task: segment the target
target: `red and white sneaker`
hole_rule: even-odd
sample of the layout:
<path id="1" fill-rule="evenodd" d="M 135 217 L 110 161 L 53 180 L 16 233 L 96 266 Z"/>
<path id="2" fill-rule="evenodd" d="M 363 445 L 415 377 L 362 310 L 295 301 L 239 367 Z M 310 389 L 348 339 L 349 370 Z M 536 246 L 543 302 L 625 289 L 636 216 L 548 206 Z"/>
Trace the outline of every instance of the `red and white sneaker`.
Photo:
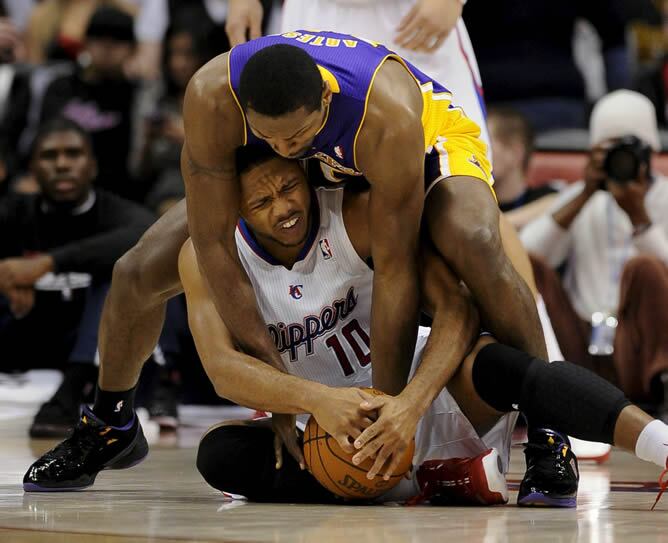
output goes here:
<path id="1" fill-rule="evenodd" d="M 508 491 L 500 457 L 496 449 L 490 449 L 473 458 L 455 458 L 444 460 L 427 460 L 418 469 L 416 474 L 421 493 L 408 503 L 413 505 L 428 501 L 435 505 L 491 505 L 504 504 L 508 502 Z"/>

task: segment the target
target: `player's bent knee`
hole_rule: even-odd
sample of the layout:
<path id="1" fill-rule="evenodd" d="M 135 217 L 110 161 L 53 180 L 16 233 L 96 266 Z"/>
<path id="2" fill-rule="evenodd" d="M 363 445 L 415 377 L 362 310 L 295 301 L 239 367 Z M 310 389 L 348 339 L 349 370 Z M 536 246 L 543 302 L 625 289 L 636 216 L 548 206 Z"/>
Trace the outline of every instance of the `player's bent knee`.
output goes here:
<path id="1" fill-rule="evenodd" d="M 114 265 L 112 276 L 112 291 L 123 293 L 124 298 L 131 297 L 134 305 L 144 305 L 166 300 L 167 298 L 181 290 L 176 255 L 172 263 L 158 248 L 152 247 L 140 240 L 138 244 L 125 253 Z"/>
<path id="2" fill-rule="evenodd" d="M 623 274 L 623 278 L 628 280 L 630 278 L 637 279 L 642 282 L 646 282 L 658 277 L 665 277 L 666 271 L 666 265 L 658 258 L 651 255 L 638 255 L 628 260 L 624 267 Z"/>
<path id="3" fill-rule="evenodd" d="M 138 287 L 141 282 L 141 273 L 139 260 L 132 249 L 118 259 L 114 265 L 112 275 L 112 286 L 114 290 L 122 289 L 139 296 Z"/>
<path id="4" fill-rule="evenodd" d="M 206 482 L 211 486 L 219 490 L 233 493 L 244 494 L 242 489 L 243 483 L 243 471 L 241 467 L 244 463 L 242 459 L 244 448 L 239 446 L 239 440 L 244 438 L 243 426 L 234 425 L 224 425 L 211 429 L 202 439 L 198 448 L 196 467 Z"/>

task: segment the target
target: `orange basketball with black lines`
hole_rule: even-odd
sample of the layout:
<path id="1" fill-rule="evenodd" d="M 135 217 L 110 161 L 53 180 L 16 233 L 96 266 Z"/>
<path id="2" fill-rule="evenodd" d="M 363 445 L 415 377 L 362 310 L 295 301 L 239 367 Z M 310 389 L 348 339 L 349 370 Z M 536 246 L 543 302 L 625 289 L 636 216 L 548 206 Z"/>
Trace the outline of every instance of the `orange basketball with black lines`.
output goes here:
<path id="1" fill-rule="evenodd" d="M 343 498 L 368 500 L 380 496 L 398 484 L 411 467 L 414 450 L 414 441 L 412 441 L 394 474 L 386 481 L 382 478 L 383 470 L 371 480 L 365 477 L 375 460 L 371 458 L 356 466 L 351 459 L 356 453 L 348 453 L 343 450 L 335 439 L 321 428 L 312 415 L 305 427 L 303 451 L 306 464 L 310 472 L 322 485 L 335 494 Z M 380 391 L 370 388 L 362 388 L 372 394 L 383 395 Z"/>

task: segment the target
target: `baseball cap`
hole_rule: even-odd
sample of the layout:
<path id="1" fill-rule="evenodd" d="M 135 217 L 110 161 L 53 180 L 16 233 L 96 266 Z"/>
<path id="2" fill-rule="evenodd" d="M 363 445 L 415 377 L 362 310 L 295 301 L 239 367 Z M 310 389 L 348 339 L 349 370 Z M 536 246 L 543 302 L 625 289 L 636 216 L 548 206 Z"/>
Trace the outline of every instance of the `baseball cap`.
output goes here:
<path id="1" fill-rule="evenodd" d="M 592 147 L 605 140 L 630 135 L 635 136 L 646 143 L 655 151 L 661 151 L 661 146 L 654 105 L 648 98 L 637 92 L 629 90 L 617 90 L 606 95 L 599 100 L 593 109 L 590 120 L 590 143 Z"/>
<path id="2" fill-rule="evenodd" d="M 97 9 L 91 17 L 86 32 L 86 38 L 108 38 L 120 41 L 135 43 L 134 22 L 132 16 L 125 12 L 116 8 L 109 6 L 102 6 Z"/>

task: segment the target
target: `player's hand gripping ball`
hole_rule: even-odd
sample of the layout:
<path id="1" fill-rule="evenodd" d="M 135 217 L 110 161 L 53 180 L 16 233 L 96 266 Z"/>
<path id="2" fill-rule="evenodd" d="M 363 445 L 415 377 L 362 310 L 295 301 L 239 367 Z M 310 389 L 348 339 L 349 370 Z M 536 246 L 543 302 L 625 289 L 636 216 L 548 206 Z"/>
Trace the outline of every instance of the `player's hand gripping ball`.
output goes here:
<path id="1" fill-rule="evenodd" d="M 322 429 L 312 415 L 305 427 L 303 451 L 307 467 L 313 476 L 326 488 L 338 496 L 349 499 L 371 499 L 381 495 L 397 485 L 411 468 L 414 451 L 414 440 L 407 449 L 399 465 L 388 481 L 384 480 L 381 473 L 370 480 L 365 476 L 374 463 L 374 459 L 370 458 L 358 465 L 353 464 L 352 458 L 357 451 L 350 453 L 345 452 L 334 438 Z M 371 388 L 362 388 L 372 394 L 382 395 L 382 392 Z"/>

